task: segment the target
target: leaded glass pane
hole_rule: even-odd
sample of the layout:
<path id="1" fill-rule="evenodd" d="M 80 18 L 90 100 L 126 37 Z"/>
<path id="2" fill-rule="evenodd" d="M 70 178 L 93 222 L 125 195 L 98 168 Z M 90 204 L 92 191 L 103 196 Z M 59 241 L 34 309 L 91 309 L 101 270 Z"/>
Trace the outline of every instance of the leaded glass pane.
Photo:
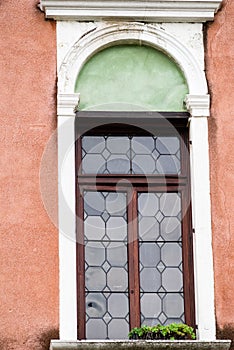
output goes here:
<path id="1" fill-rule="evenodd" d="M 156 267 L 160 260 L 160 248 L 157 244 L 153 243 L 147 243 L 141 243 L 140 248 L 140 260 L 141 264 L 145 267 Z"/>
<path id="2" fill-rule="evenodd" d="M 183 289 L 183 280 L 182 271 L 179 270 L 179 268 L 174 267 L 172 268 L 167 268 L 163 271 L 162 276 L 162 286 L 166 291 L 171 292 L 182 291 Z"/>
<path id="3" fill-rule="evenodd" d="M 160 296 L 156 294 L 144 293 L 141 298 L 141 311 L 145 318 L 157 318 L 159 315 L 161 311 L 161 300 Z"/>
<path id="4" fill-rule="evenodd" d="M 159 234 L 159 227 L 160 229 L 159 223 L 156 218 L 152 216 L 153 217 L 143 217 L 139 218 L 139 235 L 141 238 L 142 239 L 148 241 L 154 241 L 158 238 Z"/>
<path id="5" fill-rule="evenodd" d="M 109 324 L 108 327 L 108 331 L 109 339 L 126 339 L 128 336 L 129 331 L 129 327 L 128 320 L 118 319 L 112 319 Z"/>
<path id="6" fill-rule="evenodd" d="M 160 284 L 161 284 L 161 275 L 159 271 L 157 269 L 153 268 L 146 267 L 141 270 L 141 288 L 146 292 L 155 292 Z"/>
<path id="7" fill-rule="evenodd" d="M 105 322 L 100 318 L 98 319 L 89 319 L 86 323 L 86 335 L 87 339 L 106 339 L 107 337 L 107 328 Z"/>
<path id="8" fill-rule="evenodd" d="M 112 267 L 123 267 L 126 265 L 127 261 L 127 253 L 126 244 L 119 242 L 113 242 L 109 244 L 107 251 L 107 259 L 109 263 Z"/>
<path id="9" fill-rule="evenodd" d="M 181 241 L 181 197 L 180 193 L 172 192 L 174 193 L 164 193 L 140 193 L 138 196 L 138 205 L 139 239 L 143 241 L 157 241 L 155 240 L 164 241 Z"/>
<path id="10" fill-rule="evenodd" d="M 128 294 L 126 293 L 87 293 L 86 298 L 86 331 L 87 339 L 125 339 L 128 337 L 129 327 L 129 317 Z"/>
<path id="11" fill-rule="evenodd" d="M 111 240 L 118 241 L 122 241 L 127 239 L 127 230 L 126 219 L 122 217 L 112 217 L 114 216 L 110 217 L 106 224 L 106 233 L 107 237 Z"/>
<path id="12" fill-rule="evenodd" d="M 126 193 L 84 191 L 84 206 L 85 210 L 84 219 L 85 243 L 85 264 L 86 268 L 85 273 L 86 307 L 86 329 L 87 339 L 112 339 L 127 338 L 129 330 L 128 282 L 127 245 L 127 224 L 126 220 L 127 216 L 126 208 L 127 204 L 126 197 Z"/>
<path id="13" fill-rule="evenodd" d="M 110 290 L 113 291 L 120 291 L 118 292 L 126 291 L 128 287 L 128 276 L 126 268 L 113 267 L 108 271 L 107 276 L 107 284 Z"/>
<path id="14" fill-rule="evenodd" d="M 168 315 L 169 318 L 183 318 L 184 308 L 184 306 L 183 295 L 182 295 L 178 293 L 176 294 L 168 294 L 164 297 L 163 302 L 163 308 L 164 312 Z"/>
<path id="15" fill-rule="evenodd" d="M 89 266 L 102 266 L 102 265 L 105 261 L 105 249 L 102 243 L 100 242 L 94 242 L 91 241 L 87 242 L 85 248 L 86 264 Z"/>
<path id="16" fill-rule="evenodd" d="M 137 136 L 133 137 L 127 136 L 97 136 L 84 136 L 82 139 L 82 173 L 85 174 L 180 174 L 181 170 L 180 151 L 180 140 L 178 136 Z"/>
<path id="17" fill-rule="evenodd" d="M 181 219 L 181 197 L 179 193 L 159 193 L 138 193 L 138 219 L 139 241 L 140 277 L 141 305 L 141 314 L 142 324 L 153 325 L 159 323 L 166 324 L 173 320 L 176 322 L 184 322 L 183 280 L 182 267 Z M 172 306 L 169 311 L 170 304 Z"/>

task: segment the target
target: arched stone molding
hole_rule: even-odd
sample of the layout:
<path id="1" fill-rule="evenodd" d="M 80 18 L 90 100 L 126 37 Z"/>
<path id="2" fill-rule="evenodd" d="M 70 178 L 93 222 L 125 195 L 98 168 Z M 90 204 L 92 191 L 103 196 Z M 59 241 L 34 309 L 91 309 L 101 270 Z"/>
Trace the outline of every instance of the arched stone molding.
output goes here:
<path id="1" fill-rule="evenodd" d="M 58 84 L 59 94 L 73 94 L 75 89 L 75 85 L 77 77 L 83 66 L 94 54 L 110 46 L 126 43 L 133 43 L 141 45 L 147 45 L 162 51 L 173 59 L 178 65 L 184 74 L 189 88 L 189 95 L 187 100 L 187 107 L 193 115 L 194 108 L 200 109 L 199 115 L 205 116 L 209 115 L 209 98 L 207 94 L 207 85 L 204 72 L 194 56 L 188 48 L 183 45 L 180 41 L 170 34 L 159 28 L 151 24 L 135 23 L 123 23 L 119 24 L 108 25 L 100 29 L 94 29 L 92 32 L 85 35 L 74 44 L 68 53 L 59 69 L 59 80 Z M 198 96 L 197 101 L 202 101 L 202 106 L 198 102 L 195 107 L 191 108 L 190 103 Z M 193 97 L 192 101 L 189 97 L 191 94 Z M 203 101 L 206 101 L 205 106 Z"/>

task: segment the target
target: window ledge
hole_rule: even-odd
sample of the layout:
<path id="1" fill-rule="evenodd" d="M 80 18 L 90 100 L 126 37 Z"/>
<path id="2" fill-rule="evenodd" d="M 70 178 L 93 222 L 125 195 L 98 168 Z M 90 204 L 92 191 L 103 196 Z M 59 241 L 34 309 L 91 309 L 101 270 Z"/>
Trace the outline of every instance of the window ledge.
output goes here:
<path id="1" fill-rule="evenodd" d="M 96 341 L 70 341 L 51 340 L 50 350 L 93 350 L 97 349 L 108 350 L 119 350 L 120 348 L 123 350 L 133 349 L 134 350 L 155 350 L 153 349 L 162 350 L 171 350 L 169 349 L 178 350 L 227 350 L 230 348 L 231 342 L 230 340 L 200 341 L 198 340 L 186 341 L 188 340 L 180 341 L 143 341 L 138 340 L 134 341 L 118 341 L 120 340 L 115 341 L 111 340 L 103 341 L 98 340 Z"/>
<path id="2" fill-rule="evenodd" d="M 132 0 L 62 0 L 40 0 L 39 8 L 45 12 L 46 18 L 51 18 L 57 20 L 97 21 L 102 20 L 116 20 L 120 19 L 130 21 L 159 22 L 204 22 L 213 20 L 215 14 L 218 10 L 221 4 L 222 0 L 202 0 L 198 1 L 194 0 L 152 0 L 148 1 Z"/>

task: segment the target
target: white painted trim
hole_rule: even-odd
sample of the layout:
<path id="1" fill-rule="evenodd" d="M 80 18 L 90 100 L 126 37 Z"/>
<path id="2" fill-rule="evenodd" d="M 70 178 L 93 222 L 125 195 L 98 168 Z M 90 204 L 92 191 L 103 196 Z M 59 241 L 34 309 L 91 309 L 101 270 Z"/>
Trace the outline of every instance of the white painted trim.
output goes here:
<path id="1" fill-rule="evenodd" d="M 59 206 L 59 285 L 60 329 L 60 339 L 77 340 L 77 302 L 76 279 L 76 238 L 75 229 L 76 225 L 75 202 L 75 138 L 74 127 L 75 115 L 73 111 L 70 116 L 58 116 L 58 172 L 59 198 L 58 197 Z M 64 105 L 65 110 L 71 109 L 71 104 L 69 100 L 67 106 Z M 74 101 L 73 110 L 76 104 Z"/>
<path id="2" fill-rule="evenodd" d="M 136 23 L 122 23 L 117 25 L 104 24 L 101 28 L 92 27 L 92 32 L 82 36 L 81 40 L 76 41 L 63 60 L 58 73 L 59 101 L 64 101 L 58 106 L 64 117 L 58 117 L 66 124 L 64 120 L 66 117 L 70 122 L 68 129 L 59 131 L 58 136 L 60 169 L 66 157 L 66 152 L 62 151 L 64 147 L 70 150 L 69 162 L 65 164 L 65 171 L 61 177 L 68 185 L 63 188 L 60 183 L 61 194 L 59 201 L 60 232 L 68 220 L 68 232 L 75 233 L 75 215 L 71 215 L 69 221 L 61 209 L 64 203 L 70 207 L 72 212 L 75 212 L 75 203 L 74 199 L 75 189 L 74 173 L 75 165 L 75 154 L 74 149 L 69 142 L 74 142 L 74 108 L 78 101 L 74 98 L 72 107 L 70 96 L 74 95 L 76 78 L 87 60 L 103 48 L 117 44 L 133 42 L 148 45 L 162 50 L 176 61 L 184 73 L 189 87 L 189 94 L 186 98 L 186 104 L 192 115 L 190 126 L 190 136 L 192 141 L 191 158 L 192 194 L 193 216 L 193 226 L 195 230 L 194 241 L 196 307 L 198 326 L 198 335 L 200 340 L 215 340 L 214 291 L 213 266 L 211 240 L 211 230 L 209 186 L 209 164 L 207 118 L 202 116 L 208 115 L 209 105 L 209 98 L 206 80 L 202 65 L 198 63 L 192 52 L 172 35 L 152 25 Z M 76 339 L 76 291 L 75 284 L 76 278 L 75 271 L 76 267 L 75 258 L 75 243 L 67 241 L 60 235 L 60 339 L 71 340 Z M 70 118 L 67 114 L 71 113 Z M 60 47 L 58 44 L 58 53 Z"/>
<path id="3" fill-rule="evenodd" d="M 205 117 L 210 115 L 210 97 L 207 93 L 207 95 L 187 95 L 185 101 L 187 109 L 193 117 Z"/>
<path id="4" fill-rule="evenodd" d="M 59 79 L 58 84 L 59 94 L 64 93 L 73 93 L 75 90 L 75 85 L 77 77 L 83 66 L 90 57 L 99 51 L 109 46 L 124 43 L 133 42 L 140 45 L 144 44 L 160 50 L 166 53 L 175 60 L 183 72 L 187 81 L 189 89 L 189 94 L 194 95 L 207 95 L 208 89 L 205 74 L 198 62 L 190 50 L 181 42 L 175 37 L 164 30 L 160 29 L 153 25 L 140 23 L 121 23 L 119 24 L 107 25 L 102 28 L 95 29 L 90 33 L 84 36 L 76 42 L 75 42 L 62 63 L 59 70 Z"/>
<path id="5" fill-rule="evenodd" d="M 96 21 L 109 20 L 124 20 L 133 21 L 156 22 L 204 22 L 213 20 L 215 14 L 219 8 L 222 0 L 202 0 L 198 1 L 194 0 L 153 0 L 149 1 L 131 0 L 62 0 L 41 0 L 39 5 L 41 10 L 45 12 L 47 18 L 52 18 L 56 20 Z"/>
<path id="6" fill-rule="evenodd" d="M 212 243 L 211 220 L 210 195 L 209 166 L 208 124 L 207 119 L 203 117 L 198 118 L 192 117 L 190 121 L 190 139 L 192 143 L 190 151 L 191 175 L 191 182 L 192 186 L 191 190 L 192 202 L 193 227 L 195 231 L 194 236 L 194 254 L 195 276 L 196 311 L 196 316 L 198 327 L 198 337 L 202 340 L 214 340 L 216 336 L 214 300 L 214 279 L 213 266 Z"/>

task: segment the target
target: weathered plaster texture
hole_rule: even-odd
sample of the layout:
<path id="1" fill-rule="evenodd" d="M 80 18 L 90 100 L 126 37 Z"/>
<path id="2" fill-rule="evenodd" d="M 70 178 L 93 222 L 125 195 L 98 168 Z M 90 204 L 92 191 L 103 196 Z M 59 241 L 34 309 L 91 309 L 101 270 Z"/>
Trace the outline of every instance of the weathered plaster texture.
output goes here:
<path id="1" fill-rule="evenodd" d="M 0 67 L 1 87 L 0 110 L 0 150 L 1 154 L 0 189 L 1 194 L 0 263 L 0 349 L 25 350 L 41 350 L 48 349 L 50 339 L 58 336 L 58 253 L 57 230 L 48 217 L 41 200 L 39 180 L 40 163 L 44 148 L 51 134 L 56 127 L 56 55 L 55 22 L 45 21 L 44 16 L 37 7 L 38 0 L 9 0 L 0 2 L 1 19 L 0 24 Z M 53 186 L 56 201 L 56 143 L 51 149 L 54 161 L 46 171 L 54 173 Z"/>
<path id="2" fill-rule="evenodd" d="M 233 213 L 234 201 L 233 191 L 234 157 L 233 145 L 234 125 L 234 109 L 233 105 L 234 97 L 234 25 L 234 0 L 224 0 L 222 10 L 216 15 L 214 23 L 208 26 L 206 42 L 206 60 L 207 74 L 212 101 L 211 117 L 209 121 L 210 166 L 211 172 L 212 225 L 213 233 L 213 246 L 215 277 L 215 299 L 217 323 L 220 328 L 228 325 L 234 329 L 234 299 L 233 295 L 234 283 L 234 217 Z"/>

